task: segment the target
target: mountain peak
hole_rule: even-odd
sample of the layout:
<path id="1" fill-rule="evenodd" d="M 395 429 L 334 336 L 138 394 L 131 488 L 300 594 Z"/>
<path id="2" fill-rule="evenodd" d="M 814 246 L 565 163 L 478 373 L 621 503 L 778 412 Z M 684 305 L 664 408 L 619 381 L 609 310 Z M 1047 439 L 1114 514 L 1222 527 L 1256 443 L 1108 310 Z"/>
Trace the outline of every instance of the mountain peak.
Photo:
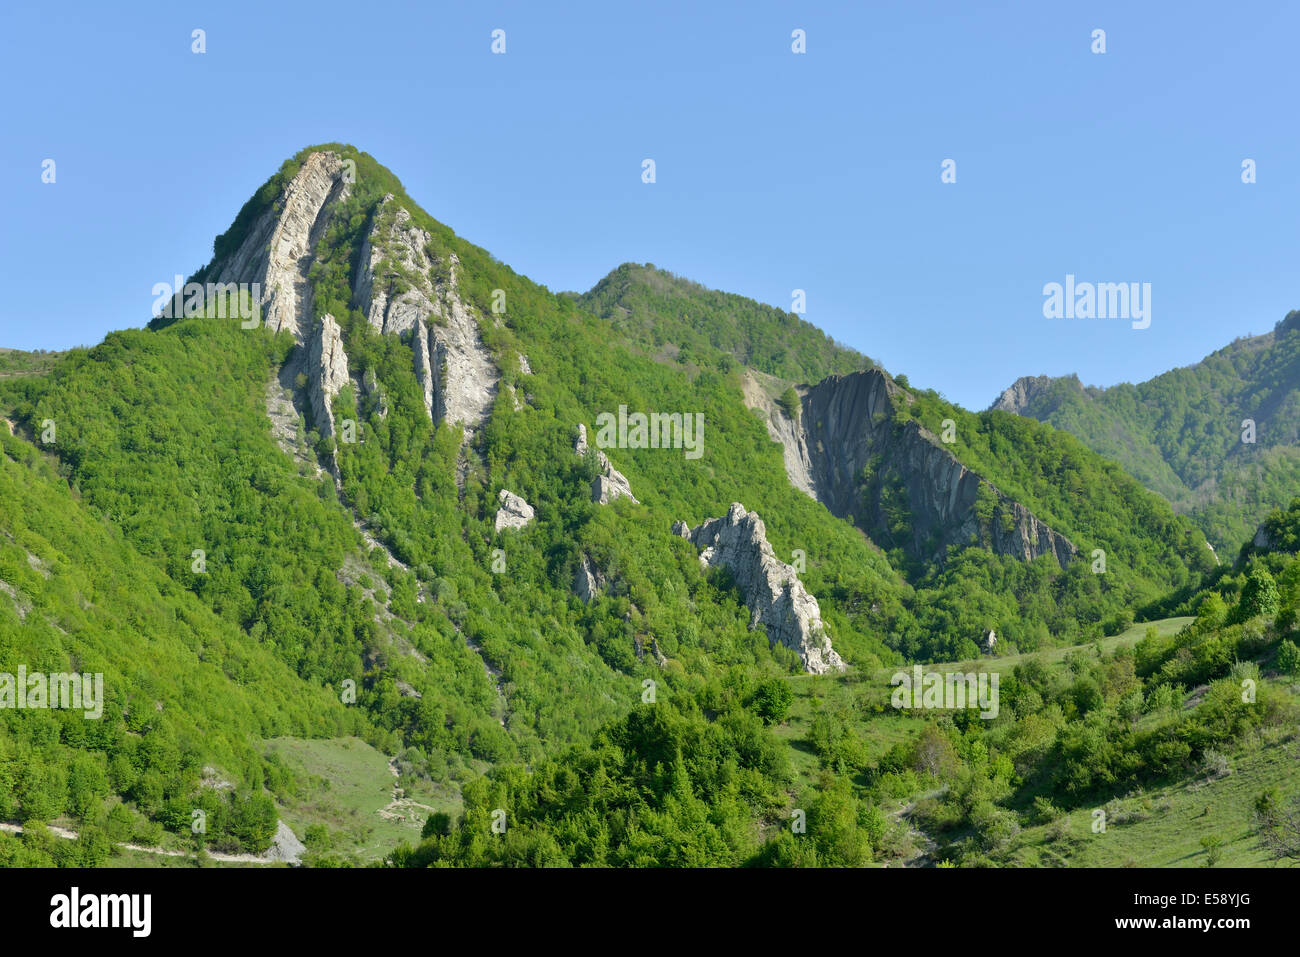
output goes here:
<path id="1" fill-rule="evenodd" d="M 837 341 L 798 314 L 742 295 L 718 291 L 650 263 L 640 264 L 626 262 L 615 268 L 585 293 L 572 297 L 582 309 L 606 320 L 634 346 L 662 360 L 728 369 L 737 362 L 790 383 L 814 383 L 834 373 L 849 373 L 874 366 L 872 359 Z"/>
<path id="2" fill-rule="evenodd" d="M 991 405 L 990 410 L 1003 411 L 1018 415 L 1025 415 L 1027 410 L 1038 404 L 1039 400 L 1048 395 L 1058 382 L 1070 384 L 1082 391 L 1082 385 L 1076 374 L 1062 377 L 1054 377 L 1046 375 L 1020 377 Z"/>
<path id="3" fill-rule="evenodd" d="M 358 395 L 368 393 L 365 364 L 348 363 L 348 348 L 355 348 L 366 324 L 377 334 L 409 340 L 412 364 L 430 421 L 462 425 L 468 434 L 486 419 L 501 375 L 480 334 L 480 318 L 487 311 L 462 290 L 462 252 L 473 250 L 409 199 L 398 178 L 367 155 L 340 143 L 306 148 L 284 163 L 242 208 L 229 229 L 214 241 L 214 258 L 186 284 L 186 297 L 195 285 L 198 311 L 191 311 L 191 300 L 153 320 L 151 328 L 161 328 L 180 318 L 206 314 L 211 299 L 219 310 L 233 290 L 251 311 L 239 314 L 251 327 L 261 322 L 274 333 L 290 331 L 297 346 L 280 375 L 282 382 L 296 382 L 305 375 L 306 394 L 297 396 L 323 437 L 332 438 L 332 400 L 350 383 Z"/>

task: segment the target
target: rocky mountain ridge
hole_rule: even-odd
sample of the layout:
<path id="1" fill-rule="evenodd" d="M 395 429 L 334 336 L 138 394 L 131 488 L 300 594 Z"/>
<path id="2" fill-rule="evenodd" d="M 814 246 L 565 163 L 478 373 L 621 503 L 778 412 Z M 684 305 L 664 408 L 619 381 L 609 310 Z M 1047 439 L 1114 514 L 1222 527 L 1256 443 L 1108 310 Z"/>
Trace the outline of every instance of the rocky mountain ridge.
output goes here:
<path id="1" fill-rule="evenodd" d="M 495 363 L 482 343 L 476 315 L 459 294 L 457 275 L 459 261 L 454 252 L 442 258 L 432 251 L 430 233 L 412 223 L 409 211 L 396 205 L 392 194 L 387 193 L 374 212 L 372 225 L 363 245 L 353 295 L 377 333 L 398 336 L 414 328 L 412 341 L 416 373 L 424 392 L 426 409 L 432 422 L 463 423 L 468 433 L 482 424 L 489 412 L 501 378 Z"/>
<path id="2" fill-rule="evenodd" d="M 1057 382 L 1063 381 L 1071 383 L 1082 392 L 1083 387 L 1076 374 L 1058 378 L 1045 375 L 1025 376 L 1018 379 L 1000 395 L 990 408 L 1023 416 L 1025 411 L 1043 401 Z"/>

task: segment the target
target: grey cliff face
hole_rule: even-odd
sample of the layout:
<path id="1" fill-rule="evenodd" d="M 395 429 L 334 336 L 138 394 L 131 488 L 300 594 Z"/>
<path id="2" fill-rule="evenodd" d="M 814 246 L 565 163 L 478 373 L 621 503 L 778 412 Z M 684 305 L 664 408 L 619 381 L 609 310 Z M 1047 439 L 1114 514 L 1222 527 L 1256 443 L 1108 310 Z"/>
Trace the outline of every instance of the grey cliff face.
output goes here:
<path id="1" fill-rule="evenodd" d="M 700 560 L 705 566 L 726 566 L 751 613 L 751 628 L 763 625 L 769 638 L 797 652 L 807 672 L 814 674 L 845 670 L 845 664 L 832 647 L 830 638 L 822 622 L 818 603 L 798 579 L 794 568 L 778 560 L 766 538 L 765 526 L 756 513 L 749 512 L 739 503 L 733 503 L 726 516 L 704 522 L 689 533 L 690 542 L 702 549 Z"/>
<path id="2" fill-rule="evenodd" d="M 431 421 L 464 426 L 466 441 L 490 413 L 501 376 L 481 338 L 477 315 L 458 293 L 458 258 L 452 253 L 443 262 L 433 258 L 430 233 L 414 224 L 409 211 L 397 205 L 391 193 L 376 207 L 353 282 L 353 298 L 377 332 L 387 335 L 411 333 L 414 365 Z M 212 267 L 213 282 L 259 284 L 262 319 L 273 331 L 289 329 L 306 352 L 293 359 L 290 373 L 305 371 L 309 381 L 306 399 L 322 435 L 333 436 L 330 402 L 347 379 L 347 358 L 333 318 L 320 329 L 313 313 L 310 274 L 316 246 L 323 237 L 338 204 L 350 194 L 343 159 L 332 151 L 311 152 L 276 202 L 254 222 L 240 248 Z M 379 415 L 386 414 L 386 404 L 380 397 Z"/>
<path id="3" fill-rule="evenodd" d="M 258 283 L 261 289 L 262 321 L 274 331 L 289 329 L 301 345 L 312 331 L 311 296 L 307 275 L 313 260 L 313 250 L 329 223 L 334 206 L 348 195 L 342 159 L 333 152 L 317 152 L 309 155 L 277 203 L 260 216 L 239 248 L 224 261 L 216 264 L 213 273 L 217 283 Z"/>
<path id="4" fill-rule="evenodd" d="M 948 546 L 977 544 L 1028 561 L 1049 553 L 1063 566 L 1078 552 L 1074 545 L 959 461 L 938 438 L 912 421 L 897 427 L 893 421 L 895 402 L 907 400 L 905 392 L 877 369 L 831 377 L 803 390 L 798 424 L 778 412 L 769 417 L 769 432 L 783 444 L 790 482 L 824 504 L 834 515 L 852 520 L 879 542 L 891 542 L 890 519 L 882 503 L 881 489 L 892 486 L 901 489 L 911 520 L 909 540 L 897 543 L 923 558 L 942 558 Z M 975 510 L 982 487 L 993 502 L 992 520 L 981 522 Z"/>
<path id="5" fill-rule="evenodd" d="M 354 300 L 360 304 L 373 328 L 382 334 L 400 335 L 411 329 L 415 371 L 424 393 L 425 406 L 432 422 L 461 423 L 468 433 L 480 426 L 491 411 L 501 376 L 481 339 L 478 317 L 458 292 L 459 259 L 452 253 L 445 262 L 432 255 L 430 234 L 412 223 L 409 211 L 396 205 L 391 193 L 379 204 L 363 248 L 354 285 Z"/>

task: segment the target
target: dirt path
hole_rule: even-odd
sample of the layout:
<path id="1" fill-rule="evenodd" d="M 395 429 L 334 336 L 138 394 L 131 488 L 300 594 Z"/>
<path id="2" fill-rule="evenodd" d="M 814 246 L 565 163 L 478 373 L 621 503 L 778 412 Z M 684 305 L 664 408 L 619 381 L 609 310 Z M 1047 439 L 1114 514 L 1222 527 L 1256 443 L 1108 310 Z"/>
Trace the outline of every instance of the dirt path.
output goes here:
<path id="1" fill-rule="evenodd" d="M 389 804 L 377 811 L 379 816 L 388 820 L 420 825 L 427 819 L 428 815 L 434 813 L 437 809 L 404 796 L 404 790 L 398 785 L 399 773 L 395 758 L 390 758 L 388 766 L 394 778 L 393 797 Z"/>
<path id="2" fill-rule="evenodd" d="M 934 862 L 933 853 L 937 847 L 936 843 L 923 831 L 913 823 L 912 814 L 918 801 L 941 795 L 947 788 L 942 788 L 915 796 L 912 800 L 901 803 L 900 807 L 889 813 L 889 819 L 893 822 L 902 824 L 907 827 L 914 852 L 902 860 L 901 867 L 912 868 L 932 866 Z"/>
<path id="3" fill-rule="evenodd" d="M 280 859 L 248 854 L 229 854 L 210 851 L 206 854 L 211 860 L 226 863 L 245 863 L 263 865 L 281 863 Z M 160 847 L 150 847 L 127 843 L 113 845 L 121 849 L 169 857 L 192 857 L 193 851 L 170 850 Z M 78 832 L 54 825 L 46 825 L 47 829 L 57 837 L 69 840 L 76 840 L 79 836 Z M 0 831 L 18 836 L 23 833 L 23 826 L 11 823 L 0 823 Z"/>

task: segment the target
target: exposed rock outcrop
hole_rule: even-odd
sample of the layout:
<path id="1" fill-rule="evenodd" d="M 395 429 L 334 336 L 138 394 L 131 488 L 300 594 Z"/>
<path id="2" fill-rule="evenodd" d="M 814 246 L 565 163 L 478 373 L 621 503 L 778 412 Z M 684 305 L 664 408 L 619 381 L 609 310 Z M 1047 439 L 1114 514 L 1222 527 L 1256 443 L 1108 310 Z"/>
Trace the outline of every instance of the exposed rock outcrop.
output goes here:
<path id="1" fill-rule="evenodd" d="M 620 472 L 613 467 L 607 455 L 598 448 L 595 452 L 599 473 L 593 481 L 591 488 L 592 501 L 604 505 L 620 497 L 626 497 L 636 504 L 640 504 L 632 492 L 628 479 Z M 579 423 L 575 451 L 581 457 L 585 457 L 590 450 L 587 439 L 587 432 L 585 424 Z"/>
<path id="2" fill-rule="evenodd" d="M 500 507 L 495 517 L 495 529 L 498 533 L 505 529 L 523 529 L 535 519 L 535 511 L 523 498 L 503 488 L 499 494 Z"/>
<path id="3" fill-rule="evenodd" d="M 768 393 L 760 380 L 761 373 L 747 369 L 741 381 L 746 404 L 761 413 L 770 438 L 782 446 L 786 472 L 791 484 L 811 497 L 818 498 L 817 491 L 812 478 L 812 465 L 800 423 L 789 416 Z M 807 392 L 806 387 L 800 387 L 795 391 L 801 396 Z"/>
<path id="4" fill-rule="evenodd" d="M 399 335 L 437 312 L 434 302 L 435 293 L 430 275 L 433 264 L 426 250 L 432 237 L 428 232 L 412 223 L 409 211 L 395 204 L 393 194 L 387 194 L 376 209 L 371 229 L 363 243 L 354 290 L 357 301 L 363 304 L 369 322 L 376 331 L 383 334 Z"/>
<path id="5" fill-rule="evenodd" d="M 1051 411 L 1036 408 L 1050 392 L 1054 384 L 1063 380 L 1044 375 L 1042 376 L 1026 376 L 1018 379 L 1000 395 L 990 408 L 1019 415 L 1026 415 L 1028 410 L 1034 409 L 1030 414 L 1036 418 Z M 1076 374 L 1064 378 L 1082 391 L 1082 385 Z"/>
<path id="6" fill-rule="evenodd" d="M 765 526 L 756 513 L 747 512 L 741 503 L 733 503 L 726 516 L 704 522 L 690 533 L 690 541 L 701 549 L 701 564 L 727 567 L 751 614 L 751 629 L 762 623 L 769 639 L 797 651 L 808 673 L 819 674 L 845 669 L 844 663 L 831 646 L 831 641 L 822 622 L 818 603 L 798 579 L 794 568 L 778 560 L 766 538 Z"/>
<path id="7" fill-rule="evenodd" d="M 588 604 L 595 599 L 605 584 L 604 578 L 590 560 L 587 555 L 583 553 L 579 567 L 575 571 L 574 590 L 584 604 Z"/>
<path id="8" fill-rule="evenodd" d="M 416 376 L 423 393 L 425 406 L 431 420 L 437 422 L 438 418 L 435 414 L 435 398 L 440 388 L 440 376 L 433 363 L 433 352 L 430 346 L 430 338 L 425 321 L 421 319 L 416 322 L 412 341 Z"/>
<path id="9" fill-rule="evenodd" d="M 690 529 L 686 522 L 678 520 L 673 523 L 671 530 L 673 535 L 684 538 L 690 539 Z"/>
<path id="10" fill-rule="evenodd" d="M 442 387 L 438 392 L 434 411 L 435 419 L 451 424 L 462 423 L 467 430 L 475 429 L 487 418 L 499 387 L 500 375 L 480 336 L 478 321 L 471 309 L 463 302 L 457 290 L 459 261 L 453 253 L 449 258 L 447 285 L 440 292 L 441 315 L 446 322 L 434 326 L 431 331 L 434 347 L 434 369 L 440 370 Z"/>
<path id="11" fill-rule="evenodd" d="M 296 440 L 291 440 L 297 415 L 310 409 L 316 426 L 323 436 L 334 437 L 332 399 L 347 380 L 347 361 L 334 319 L 317 325 L 309 276 L 316 249 L 330 223 L 336 206 L 350 195 L 343 158 L 330 150 L 309 153 L 280 195 L 255 218 L 237 249 L 214 261 L 207 270 L 206 282 L 217 285 L 240 284 L 257 287 L 262 321 L 273 331 L 289 330 L 302 348 L 295 350 L 266 391 L 267 413 L 282 448 L 316 468 L 314 451 L 299 449 Z M 300 373 L 307 378 L 307 388 L 299 391 L 294 383 Z M 330 464 L 337 477 L 337 456 Z"/>
<path id="12" fill-rule="evenodd" d="M 24 623 L 32 609 L 32 605 L 15 587 L 4 580 L 0 580 L 0 591 L 7 595 L 14 605 L 20 623 Z"/>
<path id="13" fill-rule="evenodd" d="M 347 196 L 349 187 L 343 176 L 343 160 L 334 152 L 314 152 L 307 157 L 278 202 L 260 215 L 237 250 L 222 262 L 215 263 L 209 278 L 216 283 L 257 283 L 260 287 L 260 301 L 263 322 L 274 331 L 289 329 L 300 343 L 305 342 L 312 324 L 310 285 L 307 278 L 315 246 L 327 227 L 335 204 Z"/>
<path id="14" fill-rule="evenodd" d="M 592 500 L 598 504 L 605 505 L 620 497 L 626 497 L 634 503 L 639 504 L 638 500 L 633 496 L 626 478 L 610 467 L 607 472 L 598 476 L 593 482 L 592 489 Z"/>
<path id="15" fill-rule="evenodd" d="M 283 862 L 293 865 L 298 865 L 307 849 L 282 819 L 277 822 L 277 829 L 272 841 L 271 847 L 265 852 L 264 856 L 267 860 Z"/>
<path id="16" fill-rule="evenodd" d="M 977 544 L 1028 561 L 1049 553 L 1063 566 L 1078 552 L 1076 546 L 962 463 L 939 439 L 912 420 L 899 425 L 894 422 L 895 403 L 907 401 L 908 395 L 880 370 L 874 369 L 833 377 L 801 390 L 801 413 L 797 425 L 779 410 L 769 417 L 769 432 L 783 445 L 790 482 L 826 505 L 834 515 L 851 519 L 881 544 L 899 545 L 924 559 L 941 559 L 949 546 Z M 888 512 L 904 502 L 909 518 L 906 540 L 898 540 L 897 524 Z"/>
<path id="17" fill-rule="evenodd" d="M 1257 530 L 1252 540 L 1251 545 L 1254 550 L 1260 552 L 1266 552 L 1273 549 L 1273 541 L 1271 533 L 1269 529 L 1266 525 L 1260 525 Z"/>
<path id="18" fill-rule="evenodd" d="M 499 385 L 500 375 L 481 339 L 477 317 L 458 292 L 459 261 L 454 253 L 440 260 L 432 250 L 430 233 L 414 224 L 408 211 L 396 205 L 391 193 L 379 204 L 364 244 L 354 284 L 354 300 L 360 304 L 373 328 L 382 334 L 399 335 L 411 329 L 415 367 L 431 422 L 461 423 L 468 432 L 480 426 L 489 413 Z"/>
<path id="19" fill-rule="evenodd" d="M 434 237 L 388 194 L 375 208 L 353 280 L 353 299 L 379 334 L 411 335 L 415 368 L 431 421 L 463 425 L 466 442 L 490 412 L 501 377 L 480 335 L 478 318 L 458 292 L 459 261 L 454 253 L 437 254 Z M 294 392 L 293 403 L 304 413 L 308 407 L 323 435 L 333 436 L 331 400 L 346 379 L 346 356 L 333 329 L 318 341 L 309 274 L 336 207 L 350 195 L 346 164 L 339 154 L 326 150 L 309 154 L 281 194 L 251 224 L 238 248 L 210 265 L 206 277 L 209 282 L 258 284 L 262 320 L 273 330 L 290 329 L 303 349 L 295 352 L 281 370 L 280 384 Z M 360 383 L 366 397 L 375 399 L 374 411 L 381 419 L 388 411 L 381 385 L 372 379 Z M 310 386 L 301 394 L 292 386 L 299 372 L 306 375 Z M 462 485 L 470 464 L 463 452 L 456 479 Z"/>
<path id="20" fill-rule="evenodd" d="M 660 648 L 656 637 L 651 636 L 650 640 L 651 650 L 657 664 L 661 667 L 665 666 L 668 660 Z"/>
<path id="21" fill-rule="evenodd" d="M 336 433 L 332 405 L 333 400 L 343 386 L 349 383 L 348 365 L 338 324 L 332 315 L 326 313 L 312 333 L 308 362 L 308 390 L 314 425 L 324 438 L 334 438 Z"/>

